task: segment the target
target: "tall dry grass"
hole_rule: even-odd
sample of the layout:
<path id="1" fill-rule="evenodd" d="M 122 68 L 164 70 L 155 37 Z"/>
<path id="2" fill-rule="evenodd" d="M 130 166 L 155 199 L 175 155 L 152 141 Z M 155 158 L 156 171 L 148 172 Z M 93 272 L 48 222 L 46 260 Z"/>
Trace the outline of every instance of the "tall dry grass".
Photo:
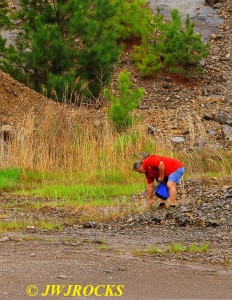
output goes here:
<path id="1" fill-rule="evenodd" d="M 67 115 L 62 107 L 55 110 L 48 106 L 44 112 L 43 118 L 37 120 L 33 113 L 29 113 L 23 122 L 19 130 L 16 131 L 10 142 L 6 143 L 0 142 L 0 167 L 20 167 L 27 170 L 38 170 L 46 172 L 58 172 L 71 173 L 80 172 L 94 174 L 99 170 L 103 172 L 107 170 L 118 170 L 122 176 L 131 177 L 131 167 L 134 160 L 138 159 L 138 154 L 144 151 L 152 154 L 154 153 L 178 158 L 183 162 L 190 177 L 201 174 L 207 173 L 217 173 L 221 176 L 231 175 L 232 166 L 231 159 L 226 152 L 214 145 L 208 145 L 192 151 L 184 149 L 177 149 L 173 143 L 161 134 L 153 136 L 147 134 L 146 129 L 143 124 L 136 124 L 126 132 L 122 134 L 118 133 L 107 119 L 101 119 L 101 124 L 95 127 L 94 118 L 90 118 L 84 111 L 78 115 L 71 117 Z M 196 132 L 190 118 L 190 141 L 192 145 L 196 134 Z"/>
<path id="2" fill-rule="evenodd" d="M 146 141 L 145 132 L 136 128 L 131 129 L 127 136 L 121 136 L 107 120 L 102 120 L 100 125 L 95 126 L 94 117 L 92 119 L 85 115 L 85 111 L 81 114 L 77 116 L 69 117 L 62 108 L 54 110 L 47 106 L 42 119 L 38 120 L 33 113 L 29 113 L 22 123 L 20 129 L 16 131 L 10 142 L 4 144 L 3 141 L 0 151 L 1 158 L 0 167 L 21 167 L 24 169 L 37 169 L 43 171 L 74 171 L 94 172 L 98 169 L 124 169 L 128 170 L 128 161 L 145 145 Z"/>

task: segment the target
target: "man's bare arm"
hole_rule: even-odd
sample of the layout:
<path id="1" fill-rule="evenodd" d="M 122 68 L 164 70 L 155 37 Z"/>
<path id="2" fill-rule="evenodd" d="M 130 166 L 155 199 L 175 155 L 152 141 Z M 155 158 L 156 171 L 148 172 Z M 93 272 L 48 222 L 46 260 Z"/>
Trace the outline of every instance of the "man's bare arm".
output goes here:
<path id="1" fill-rule="evenodd" d="M 158 167 L 159 173 L 158 181 L 162 182 L 164 179 L 164 172 L 165 168 L 164 167 L 164 163 L 161 161 Z"/>

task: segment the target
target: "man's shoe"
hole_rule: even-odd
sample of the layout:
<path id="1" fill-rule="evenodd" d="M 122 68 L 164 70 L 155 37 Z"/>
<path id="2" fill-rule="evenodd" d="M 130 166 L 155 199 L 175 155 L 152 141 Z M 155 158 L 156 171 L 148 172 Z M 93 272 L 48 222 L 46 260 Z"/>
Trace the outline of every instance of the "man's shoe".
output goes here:
<path id="1" fill-rule="evenodd" d="M 166 209 L 166 203 L 159 203 L 158 207 L 156 208 L 159 209 Z"/>

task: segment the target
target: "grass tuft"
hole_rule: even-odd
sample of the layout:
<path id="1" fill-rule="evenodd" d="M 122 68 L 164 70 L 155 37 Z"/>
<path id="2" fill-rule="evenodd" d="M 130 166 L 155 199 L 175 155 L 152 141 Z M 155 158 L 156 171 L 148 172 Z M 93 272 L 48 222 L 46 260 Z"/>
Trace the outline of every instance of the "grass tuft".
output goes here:
<path id="1" fill-rule="evenodd" d="M 22 169 L 18 168 L 9 168 L 5 169 L 1 169 L 0 172 L 0 189 L 9 189 L 15 187 L 19 184 L 22 174 Z"/>

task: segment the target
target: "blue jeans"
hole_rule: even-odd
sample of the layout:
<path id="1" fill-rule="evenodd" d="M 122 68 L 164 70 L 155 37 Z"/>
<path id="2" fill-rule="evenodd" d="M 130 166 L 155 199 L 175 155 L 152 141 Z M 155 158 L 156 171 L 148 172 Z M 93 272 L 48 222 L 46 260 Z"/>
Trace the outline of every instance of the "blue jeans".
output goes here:
<path id="1" fill-rule="evenodd" d="M 177 182 L 175 183 L 180 184 L 181 178 L 182 177 L 185 170 L 184 171 L 184 167 L 182 167 L 178 169 L 174 172 L 169 175 L 168 180 L 168 181 Z"/>

